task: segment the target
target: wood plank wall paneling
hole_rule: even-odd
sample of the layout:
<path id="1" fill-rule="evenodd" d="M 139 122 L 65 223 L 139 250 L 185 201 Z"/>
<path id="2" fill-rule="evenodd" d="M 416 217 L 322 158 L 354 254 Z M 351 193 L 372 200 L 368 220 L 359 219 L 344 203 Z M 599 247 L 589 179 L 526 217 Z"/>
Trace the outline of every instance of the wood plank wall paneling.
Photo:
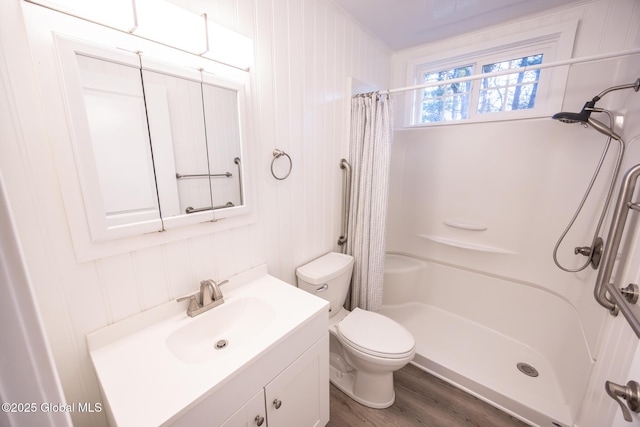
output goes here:
<path id="1" fill-rule="evenodd" d="M 252 143 L 251 154 L 256 176 L 258 223 L 234 229 L 180 240 L 89 262 L 77 262 L 66 217 L 83 213 L 65 211 L 53 156 L 55 151 L 41 143 L 47 140 L 47 128 L 32 123 L 46 123 L 45 113 L 38 109 L 38 93 L 31 93 L 38 85 L 33 74 L 14 70 L 18 63 L 29 67 L 27 59 L 8 60 L 17 123 L 24 127 L 22 140 L 10 141 L 0 147 L 0 166 L 5 177 L 42 316 L 68 402 L 95 402 L 100 400 L 99 388 L 86 348 L 85 334 L 196 290 L 199 281 L 207 278 L 222 279 L 266 262 L 272 275 L 294 284 L 296 267 L 326 252 L 338 249 L 336 243 L 340 227 L 341 175 L 337 162 L 347 154 L 349 111 L 349 77 L 383 88 L 388 86 L 391 51 L 327 0 L 172 0 L 177 4 L 198 13 L 206 12 L 209 18 L 254 39 L 255 61 L 250 75 L 252 103 L 249 107 Z M 272 178 L 269 168 L 274 147 L 285 150 L 293 158 L 293 170 L 289 179 L 280 182 Z M 106 426 L 105 414 L 77 414 L 72 414 L 75 425 Z M 22 22 L 16 7 L 11 13 L 17 22 Z M 23 28 L 19 28 L 23 44 L 26 40 Z"/>

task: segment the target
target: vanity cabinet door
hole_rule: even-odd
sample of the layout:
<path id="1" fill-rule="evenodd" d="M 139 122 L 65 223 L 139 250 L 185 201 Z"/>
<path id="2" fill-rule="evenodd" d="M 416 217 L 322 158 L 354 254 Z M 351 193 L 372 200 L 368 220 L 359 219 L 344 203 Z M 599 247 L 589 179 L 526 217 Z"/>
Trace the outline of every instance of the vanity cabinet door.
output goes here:
<path id="1" fill-rule="evenodd" d="M 229 418 L 219 427 L 267 427 L 267 423 L 265 405 L 265 398 L 264 391 L 262 388 L 254 397 Z"/>
<path id="2" fill-rule="evenodd" d="M 268 423 L 270 427 L 286 427 L 293 426 L 302 427 L 325 426 L 329 420 L 329 338 L 327 334 L 265 387 L 265 392 Z"/>

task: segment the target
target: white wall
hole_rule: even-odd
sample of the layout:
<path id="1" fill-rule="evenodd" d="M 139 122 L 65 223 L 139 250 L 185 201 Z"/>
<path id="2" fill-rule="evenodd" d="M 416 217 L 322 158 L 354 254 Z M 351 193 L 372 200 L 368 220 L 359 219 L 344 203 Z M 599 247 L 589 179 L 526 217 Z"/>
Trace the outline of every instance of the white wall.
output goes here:
<path id="1" fill-rule="evenodd" d="M 0 171 L 0 230 L 2 230 L 0 241 L 0 323 L 3 327 L 0 333 L 0 340 L 3 344 L 2 359 L 0 366 L 0 402 L 22 404 L 29 402 L 36 404 L 35 411 L 29 413 L 5 411 L 0 412 L 0 425 L 17 427 L 44 426 L 69 426 L 71 420 L 69 414 L 62 412 L 47 412 L 41 410 L 40 404 L 47 402 L 63 402 L 63 391 L 57 375 L 36 302 L 32 285 L 25 264 L 22 251 L 16 234 L 2 174 Z M 16 129 L 10 126 L 0 126 L 0 140 L 4 141 L 16 139 Z M 0 97 L 0 117 L 7 117 L 12 109 L 13 99 Z M 0 66 L 0 93 L 8 93 L 6 74 L 4 68 Z M 8 28 L 0 25 L 0 39 L 6 38 Z M 0 49 L 0 64 L 5 62 L 4 50 Z"/>
<path id="2" fill-rule="evenodd" d="M 199 280 L 210 277 L 221 279 L 265 262 L 272 274 L 293 284 L 295 267 L 336 247 L 340 227 L 341 177 L 338 161 L 347 154 L 350 76 L 379 87 L 388 87 L 390 51 L 329 2 L 322 0 L 221 0 L 176 2 L 198 13 L 207 12 L 210 18 L 253 39 L 255 51 L 255 63 L 251 72 L 253 105 L 250 112 L 256 137 L 252 144 L 256 170 L 258 220 L 255 224 L 217 233 L 188 238 L 90 262 L 77 262 L 66 217 L 79 214 L 65 211 L 58 179 L 59 168 L 54 161 L 56 142 L 50 140 L 43 124 L 48 113 L 42 110 L 18 0 L 1 0 L 0 27 L 12 29 L 12 37 L 0 40 L 5 60 L 0 66 L 7 76 L 8 97 L 14 101 L 14 109 L 2 117 L 2 125 L 14 127 L 18 136 L 0 144 L 0 163 L 28 268 L 67 401 L 72 402 L 99 402 L 101 398 L 86 348 L 85 337 L 87 333 L 195 290 Z M 286 181 L 277 181 L 270 176 L 269 166 L 274 148 L 281 148 L 293 158 L 293 172 Z M 103 414 L 72 414 L 75 425 L 106 425 Z"/>
<path id="3" fill-rule="evenodd" d="M 594 353 L 604 313 L 594 301 L 592 291 L 596 275 L 591 268 L 576 274 L 562 272 L 553 263 L 552 252 L 557 239 L 571 218 L 584 192 L 606 142 L 606 137 L 593 130 L 541 118 L 477 124 L 450 125 L 397 131 L 395 135 L 388 250 L 406 252 L 498 276 L 548 290 L 569 301 L 580 313 L 591 349 Z M 407 62 L 431 53 L 504 37 L 524 31 L 578 19 L 579 23 L 572 57 L 580 57 L 639 47 L 640 6 L 636 0 L 598 0 L 583 3 L 434 44 L 398 52 L 393 56 L 392 87 L 407 86 Z M 562 111 L 580 111 L 584 103 L 609 86 L 632 82 L 640 75 L 640 58 L 630 57 L 571 66 Z M 613 166 L 608 160 L 580 219 L 559 250 L 560 261 L 571 268 L 579 265 L 572 248 L 590 245 L 600 208 L 608 183 L 604 178 Z M 620 133 L 629 143 L 622 171 L 640 161 L 640 148 L 637 141 L 640 129 L 633 121 L 633 112 L 640 103 L 640 96 L 629 90 L 610 94 L 597 105 L 627 114 L 627 121 Z M 416 237 L 421 233 L 468 241 L 510 250 L 513 254 L 485 253 L 450 247 Z M 443 225 L 443 220 L 461 219 L 489 226 L 486 232 L 456 230 Z M 403 100 L 399 99 L 399 111 L 403 108 Z M 615 159 L 615 148 L 608 156 Z M 399 116 L 395 123 L 404 123 Z"/>

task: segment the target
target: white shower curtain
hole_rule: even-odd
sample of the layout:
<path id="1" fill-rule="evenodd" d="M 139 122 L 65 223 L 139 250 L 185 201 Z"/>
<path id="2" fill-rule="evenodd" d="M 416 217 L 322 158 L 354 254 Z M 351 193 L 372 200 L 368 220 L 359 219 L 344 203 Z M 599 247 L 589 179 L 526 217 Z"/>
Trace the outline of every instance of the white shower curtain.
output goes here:
<path id="1" fill-rule="evenodd" d="M 371 311 L 378 311 L 382 303 L 386 225 L 388 194 L 389 169 L 392 134 L 391 111 L 391 101 L 388 96 L 374 92 L 356 96 L 352 99 L 351 120 L 350 158 L 352 169 L 351 193 L 348 226 L 348 236 L 346 252 L 354 257 L 355 262 L 350 297 L 348 305 L 351 310 L 357 307 Z"/>

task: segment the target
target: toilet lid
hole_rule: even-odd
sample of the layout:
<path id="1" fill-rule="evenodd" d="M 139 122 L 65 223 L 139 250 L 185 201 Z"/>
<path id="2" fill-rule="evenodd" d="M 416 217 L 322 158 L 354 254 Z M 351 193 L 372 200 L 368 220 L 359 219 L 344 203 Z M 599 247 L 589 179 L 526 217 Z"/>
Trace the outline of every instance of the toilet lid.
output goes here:
<path id="1" fill-rule="evenodd" d="M 346 340 L 349 345 L 365 353 L 376 356 L 390 358 L 401 358 L 411 353 L 414 349 L 415 341 L 411 333 L 401 325 L 393 320 L 380 314 L 356 308 L 341 321 L 337 325 L 338 332 L 342 338 Z"/>

